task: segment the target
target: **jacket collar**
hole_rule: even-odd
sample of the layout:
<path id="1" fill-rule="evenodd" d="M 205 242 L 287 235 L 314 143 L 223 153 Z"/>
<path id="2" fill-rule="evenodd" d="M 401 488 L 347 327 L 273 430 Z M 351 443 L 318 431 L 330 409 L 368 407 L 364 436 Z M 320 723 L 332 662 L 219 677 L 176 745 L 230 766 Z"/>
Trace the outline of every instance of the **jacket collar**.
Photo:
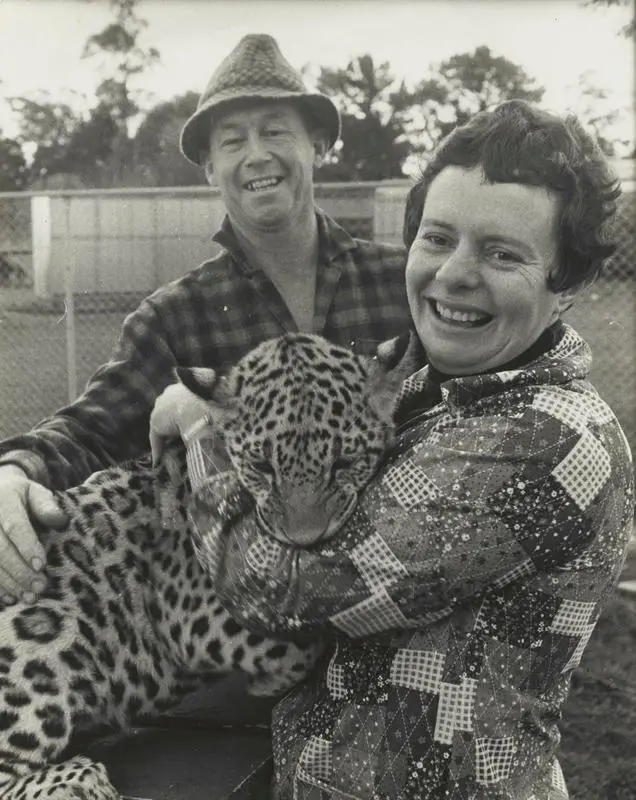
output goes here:
<path id="1" fill-rule="evenodd" d="M 448 408 L 451 413 L 456 413 L 476 402 L 511 389 L 531 386 L 548 385 L 557 386 L 588 378 L 591 369 L 592 355 L 589 346 L 572 327 L 562 321 L 558 321 L 551 328 L 551 347 L 533 357 L 526 363 L 482 374 L 452 378 L 447 375 L 439 386 L 441 390 L 441 400 Z M 421 393 L 422 398 L 434 396 L 435 391 L 430 368 L 427 364 L 406 380 L 400 401 L 398 414 L 408 409 L 412 413 L 417 404 L 417 395 Z"/>

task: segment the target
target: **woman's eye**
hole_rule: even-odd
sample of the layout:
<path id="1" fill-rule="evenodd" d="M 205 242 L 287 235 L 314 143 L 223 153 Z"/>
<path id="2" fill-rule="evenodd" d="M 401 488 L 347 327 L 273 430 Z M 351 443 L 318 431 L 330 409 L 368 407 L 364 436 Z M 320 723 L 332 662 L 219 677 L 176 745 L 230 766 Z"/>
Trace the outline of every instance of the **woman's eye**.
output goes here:
<path id="1" fill-rule="evenodd" d="M 436 247 L 443 247 L 447 245 L 449 241 L 447 237 L 441 234 L 433 233 L 428 232 L 424 234 L 422 238 L 426 242 Z"/>
<path id="2" fill-rule="evenodd" d="M 506 250 L 496 249 L 491 254 L 494 259 L 502 263 L 517 263 L 522 260 L 515 254 Z"/>

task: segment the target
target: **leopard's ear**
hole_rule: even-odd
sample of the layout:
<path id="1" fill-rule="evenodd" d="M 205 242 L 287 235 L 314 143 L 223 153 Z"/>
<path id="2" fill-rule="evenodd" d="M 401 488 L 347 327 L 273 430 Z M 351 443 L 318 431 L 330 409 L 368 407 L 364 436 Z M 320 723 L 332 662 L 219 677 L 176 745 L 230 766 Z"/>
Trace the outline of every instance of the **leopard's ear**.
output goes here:
<path id="1" fill-rule="evenodd" d="M 382 343 L 377 348 L 375 360 L 376 367 L 370 372 L 367 384 L 367 391 L 369 404 L 383 420 L 391 423 L 403 382 L 418 369 L 422 366 L 423 349 L 415 332 L 410 332 L 403 335 Z"/>
<path id="2" fill-rule="evenodd" d="M 207 401 L 212 400 L 219 380 L 218 374 L 214 369 L 199 367 L 179 367 L 174 367 L 174 374 L 178 381 L 199 397 Z"/>

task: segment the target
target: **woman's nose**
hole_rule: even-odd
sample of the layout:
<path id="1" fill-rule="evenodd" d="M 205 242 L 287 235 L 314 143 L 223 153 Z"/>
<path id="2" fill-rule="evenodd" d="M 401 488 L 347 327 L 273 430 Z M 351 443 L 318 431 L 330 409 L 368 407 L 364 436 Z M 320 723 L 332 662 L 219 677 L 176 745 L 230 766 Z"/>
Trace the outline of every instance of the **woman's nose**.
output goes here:
<path id="1" fill-rule="evenodd" d="M 458 285 L 471 287 L 477 285 L 479 281 L 479 260 L 471 245 L 458 244 L 439 265 L 435 276 L 438 281 L 451 285 Z"/>

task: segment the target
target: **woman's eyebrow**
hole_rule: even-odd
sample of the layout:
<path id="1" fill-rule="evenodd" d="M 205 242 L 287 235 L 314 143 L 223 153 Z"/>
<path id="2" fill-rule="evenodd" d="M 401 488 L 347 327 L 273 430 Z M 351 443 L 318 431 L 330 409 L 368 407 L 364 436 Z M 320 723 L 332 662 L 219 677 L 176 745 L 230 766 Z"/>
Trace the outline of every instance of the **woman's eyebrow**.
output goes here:
<path id="1" fill-rule="evenodd" d="M 429 217 L 422 217 L 420 225 L 428 225 L 443 228 L 447 230 L 454 230 L 454 226 L 449 223 L 442 220 L 437 219 Z"/>

